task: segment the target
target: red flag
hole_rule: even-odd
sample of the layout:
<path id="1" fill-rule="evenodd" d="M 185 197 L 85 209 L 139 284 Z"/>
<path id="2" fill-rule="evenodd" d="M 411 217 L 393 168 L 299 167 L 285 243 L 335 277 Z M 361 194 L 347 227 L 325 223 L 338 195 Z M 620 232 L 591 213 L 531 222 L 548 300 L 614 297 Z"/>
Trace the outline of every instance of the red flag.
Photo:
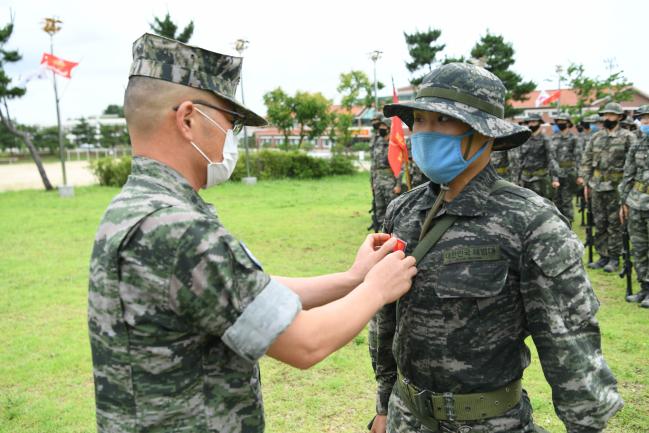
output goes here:
<path id="1" fill-rule="evenodd" d="M 41 64 L 43 64 L 49 69 L 56 73 L 65 77 L 66 78 L 71 78 L 71 70 L 78 65 L 78 63 L 64 60 L 53 55 L 48 53 L 44 53 L 42 57 Z"/>
<path id="2" fill-rule="evenodd" d="M 559 99 L 560 97 L 560 90 L 557 90 L 549 94 L 543 90 L 539 95 L 537 98 L 535 105 L 537 107 L 541 105 L 547 105 Z"/>
<path id="3" fill-rule="evenodd" d="M 404 162 L 408 161 L 408 153 L 403 130 L 402 122 L 400 118 L 396 116 L 391 118 L 391 128 L 388 151 L 388 161 L 391 169 L 395 177 L 397 177 L 401 171 L 401 168 Z M 398 97 L 393 83 L 393 103 L 398 103 Z"/>

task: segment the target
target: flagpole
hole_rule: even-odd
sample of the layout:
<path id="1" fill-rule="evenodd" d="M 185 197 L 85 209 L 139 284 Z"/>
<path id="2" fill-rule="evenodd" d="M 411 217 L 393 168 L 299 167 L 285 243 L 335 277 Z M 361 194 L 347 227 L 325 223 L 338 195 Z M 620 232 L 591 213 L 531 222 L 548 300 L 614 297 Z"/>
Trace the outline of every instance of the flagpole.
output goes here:
<path id="1" fill-rule="evenodd" d="M 68 185 L 64 154 L 64 148 L 63 131 L 61 121 L 56 74 L 53 70 L 52 73 L 53 84 L 57 117 L 58 135 L 60 159 L 62 170 L 63 185 L 59 189 L 61 196 L 66 196 L 73 195 L 73 190 Z M 53 38 L 54 34 L 61 30 L 60 25 L 61 21 L 55 18 L 45 18 L 45 24 L 43 30 L 50 35 L 50 54 L 54 57 L 53 42 Z"/>

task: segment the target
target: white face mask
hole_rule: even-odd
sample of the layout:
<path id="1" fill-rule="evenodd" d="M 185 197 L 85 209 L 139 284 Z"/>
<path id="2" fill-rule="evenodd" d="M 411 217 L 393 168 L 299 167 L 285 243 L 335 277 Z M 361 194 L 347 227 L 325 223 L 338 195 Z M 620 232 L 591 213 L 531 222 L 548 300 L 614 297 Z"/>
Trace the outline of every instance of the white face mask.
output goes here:
<path id="1" fill-rule="evenodd" d="M 231 176 L 236 166 L 238 155 L 238 140 L 234 134 L 232 129 L 225 130 L 215 121 L 199 109 L 194 107 L 200 114 L 226 134 L 223 151 L 223 162 L 213 163 L 198 146 L 193 142 L 189 141 L 199 153 L 208 161 L 207 172 L 207 181 L 203 188 L 206 188 L 226 182 Z"/>

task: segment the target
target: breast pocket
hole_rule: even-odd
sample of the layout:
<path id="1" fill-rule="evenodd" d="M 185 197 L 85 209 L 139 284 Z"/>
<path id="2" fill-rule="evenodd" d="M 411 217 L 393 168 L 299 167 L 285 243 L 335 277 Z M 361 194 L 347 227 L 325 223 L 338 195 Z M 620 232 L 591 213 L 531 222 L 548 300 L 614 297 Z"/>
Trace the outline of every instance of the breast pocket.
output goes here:
<path id="1" fill-rule="evenodd" d="M 509 278 L 509 264 L 505 259 L 496 260 L 463 262 L 444 265 L 435 288 L 436 295 L 441 299 L 450 346 L 456 350 L 464 352 L 480 351 L 518 338 L 522 331 L 521 321 L 522 311 L 520 296 Z"/>

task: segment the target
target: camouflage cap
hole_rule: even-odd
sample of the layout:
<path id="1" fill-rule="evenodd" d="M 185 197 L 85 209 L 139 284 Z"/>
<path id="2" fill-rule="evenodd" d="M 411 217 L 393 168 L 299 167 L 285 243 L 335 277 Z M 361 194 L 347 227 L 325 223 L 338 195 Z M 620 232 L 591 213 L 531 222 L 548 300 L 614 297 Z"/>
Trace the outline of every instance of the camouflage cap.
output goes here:
<path id="1" fill-rule="evenodd" d="M 614 102 L 610 102 L 605 105 L 604 108 L 599 111 L 600 116 L 601 115 L 607 113 L 611 113 L 615 114 L 624 115 L 624 111 L 622 107 L 619 103 Z"/>
<path id="2" fill-rule="evenodd" d="M 233 104 L 233 110 L 243 114 L 245 124 L 252 126 L 262 126 L 267 124 L 265 119 L 244 106 L 235 99 L 236 88 L 239 82 L 242 63 L 242 58 L 209 51 L 201 48 L 188 45 L 175 40 L 147 33 L 136 40 L 133 45 L 133 62 L 130 70 L 129 77 L 140 76 L 159 79 L 211 92 Z"/>
<path id="3" fill-rule="evenodd" d="M 527 140 L 531 133 L 528 129 L 504 119 L 505 87 L 497 77 L 485 69 L 468 63 L 449 63 L 434 70 L 425 76 L 414 101 L 406 101 L 384 106 L 384 112 L 387 117 L 397 116 L 412 129 L 413 123 L 413 110 L 437 112 L 448 115 L 465 123 L 478 132 L 488 137 L 495 138 L 493 150 L 506 150 L 519 146 Z"/>
<path id="4" fill-rule="evenodd" d="M 623 119 L 620 123 L 628 126 L 635 125 L 635 123 L 632 117 L 631 116 L 628 116 Z"/>
<path id="5" fill-rule="evenodd" d="M 649 114 L 649 104 L 647 104 L 640 106 L 634 113 L 634 117 L 638 117 L 644 115 Z"/>

